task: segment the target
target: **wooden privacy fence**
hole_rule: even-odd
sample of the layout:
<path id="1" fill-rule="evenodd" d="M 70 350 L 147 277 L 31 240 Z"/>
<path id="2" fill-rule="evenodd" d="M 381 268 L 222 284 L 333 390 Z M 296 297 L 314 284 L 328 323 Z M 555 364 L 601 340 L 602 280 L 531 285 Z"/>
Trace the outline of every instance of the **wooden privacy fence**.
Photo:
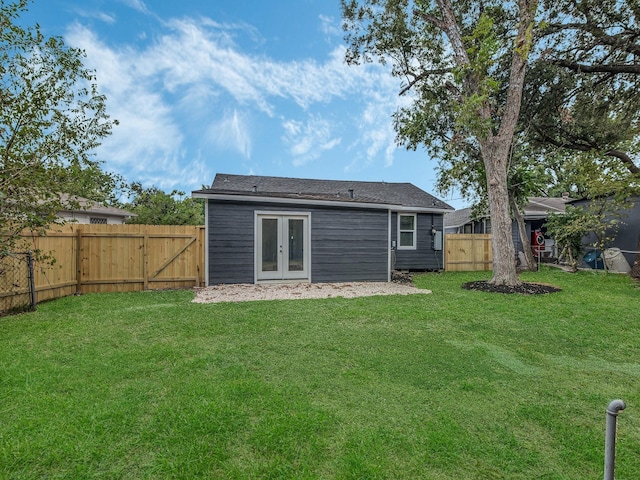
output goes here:
<path id="1" fill-rule="evenodd" d="M 51 230 L 44 236 L 23 233 L 24 249 L 30 249 L 49 256 L 54 260 L 53 264 L 43 261 L 36 262 L 34 277 L 37 302 L 80 293 L 117 292 L 185 288 L 204 285 L 204 226 L 101 225 L 68 224 Z"/>
<path id="2" fill-rule="evenodd" d="M 445 237 L 445 249 L 444 262 L 446 271 L 468 271 L 491 270 L 493 262 L 492 255 L 491 238 L 491 234 L 447 234 Z"/>

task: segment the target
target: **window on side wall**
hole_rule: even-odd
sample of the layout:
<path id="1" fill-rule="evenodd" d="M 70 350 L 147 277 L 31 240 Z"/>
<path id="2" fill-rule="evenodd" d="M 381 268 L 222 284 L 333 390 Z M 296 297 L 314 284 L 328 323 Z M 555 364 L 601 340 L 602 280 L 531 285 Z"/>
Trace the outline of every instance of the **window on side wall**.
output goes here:
<path id="1" fill-rule="evenodd" d="M 103 217 L 90 217 L 90 224 L 107 224 L 107 218 Z"/>
<path id="2" fill-rule="evenodd" d="M 416 249 L 417 239 L 416 240 L 417 228 L 417 214 L 398 214 L 398 249 Z"/>

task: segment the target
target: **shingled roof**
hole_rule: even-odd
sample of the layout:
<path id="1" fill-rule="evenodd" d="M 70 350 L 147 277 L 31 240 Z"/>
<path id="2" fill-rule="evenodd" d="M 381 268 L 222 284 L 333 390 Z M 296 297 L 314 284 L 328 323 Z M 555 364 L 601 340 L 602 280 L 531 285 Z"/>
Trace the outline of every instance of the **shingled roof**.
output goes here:
<path id="1" fill-rule="evenodd" d="M 523 208 L 523 213 L 525 220 L 534 220 L 547 218 L 549 213 L 556 213 L 561 214 L 565 213 L 566 204 L 572 200 L 568 197 L 529 197 L 527 203 Z M 472 215 L 472 209 L 468 207 L 445 214 L 444 223 L 445 227 L 460 227 L 475 220 L 479 220 L 484 217 L 488 218 L 489 214 L 474 218 Z"/>
<path id="2" fill-rule="evenodd" d="M 197 196 L 222 195 L 297 199 L 311 201 L 315 200 L 354 203 L 359 203 L 420 208 L 438 210 L 453 210 L 452 207 L 410 183 L 398 183 L 305 179 L 281 177 L 232 175 L 219 173 L 215 177 L 211 188 L 192 192 Z"/>

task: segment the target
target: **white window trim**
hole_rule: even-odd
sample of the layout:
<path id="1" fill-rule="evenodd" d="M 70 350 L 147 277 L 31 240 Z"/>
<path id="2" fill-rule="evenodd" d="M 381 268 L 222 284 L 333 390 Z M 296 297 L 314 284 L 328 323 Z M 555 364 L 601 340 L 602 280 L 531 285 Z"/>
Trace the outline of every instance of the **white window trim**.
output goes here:
<path id="1" fill-rule="evenodd" d="M 397 216 L 397 250 L 417 250 L 417 213 L 401 213 L 399 212 Z M 401 223 L 401 216 L 412 216 L 414 219 L 413 226 L 414 224 L 414 230 L 403 230 L 401 231 L 400 227 Z M 401 232 L 408 232 L 411 231 L 413 234 L 413 246 L 401 246 Z"/>

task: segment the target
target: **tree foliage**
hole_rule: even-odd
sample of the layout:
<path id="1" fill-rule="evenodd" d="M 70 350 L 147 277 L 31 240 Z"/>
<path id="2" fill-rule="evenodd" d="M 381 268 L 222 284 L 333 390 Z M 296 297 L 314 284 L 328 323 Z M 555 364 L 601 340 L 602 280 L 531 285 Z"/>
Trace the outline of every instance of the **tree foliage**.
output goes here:
<path id="1" fill-rule="evenodd" d="M 409 0 L 342 0 L 349 62 L 376 61 L 392 65 L 392 74 L 403 79 L 400 95 L 410 95 L 411 103 L 395 112 L 395 120 L 398 142 L 413 150 L 423 145 L 431 157 L 439 159 L 439 186 L 443 192 L 455 185 L 479 207 L 486 204 L 491 214 L 494 236 L 494 267 L 505 271 L 504 275 L 494 275 L 493 282 L 512 282 L 512 270 L 506 268 L 511 256 L 509 206 L 516 217 L 528 194 L 562 188 L 566 169 L 598 164 L 598 171 L 627 169 L 626 184 L 631 187 L 638 183 L 637 157 L 640 122 L 640 94 L 637 59 L 640 52 L 639 3 L 635 0 L 483 1 Z M 584 184 L 575 186 L 591 199 L 612 184 L 589 183 L 591 191 L 586 193 Z"/>
<path id="2" fill-rule="evenodd" d="M 102 171 L 92 152 L 110 132 L 113 124 L 106 112 L 105 97 L 98 92 L 94 73 L 83 66 L 84 53 L 80 50 L 66 46 L 60 37 L 45 38 L 38 26 L 24 27 L 19 25 L 19 17 L 27 8 L 28 0 L 19 0 L 14 3 L 4 2 L 0 5 L 0 228 L 2 236 L 0 250 L 5 252 L 14 247 L 17 240 L 17 234 L 25 228 L 40 229 L 56 221 L 56 213 L 62 208 L 59 193 L 81 194 L 93 200 L 104 200 L 116 179 Z"/>
<path id="3" fill-rule="evenodd" d="M 395 113 L 395 124 L 399 142 L 412 149 L 424 145 L 432 157 L 439 158 L 445 172 L 448 165 L 463 175 L 472 189 L 476 181 L 487 189 L 487 203 L 491 216 L 494 266 L 493 283 L 513 285 L 518 283 L 515 266 L 515 254 L 511 233 L 507 176 L 510 155 L 520 111 L 526 68 L 533 42 L 534 18 L 538 4 L 537 0 L 497 1 L 476 2 L 472 1 L 429 0 L 410 2 L 406 0 L 342 0 L 348 46 L 347 60 L 352 63 L 377 60 L 392 65 L 392 73 L 405 81 L 400 94 L 411 95 L 411 104 Z M 470 171 L 474 177 L 465 176 Z"/>
<path id="4" fill-rule="evenodd" d="M 635 0 L 620 1 L 614 0 L 582 0 L 550 3 L 546 11 L 546 16 L 537 33 L 538 47 L 527 76 L 527 84 L 522 119 L 522 127 L 530 142 L 547 154 L 557 149 L 598 154 L 602 158 L 609 157 L 619 162 L 632 174 L 639 174 L 637 155 L 639 146 L 640 111 L 637 107 L 640 102 L 640 66 L 637 61 L 640 51 L 640 4 Z"/>
<path id="5" fill-rule="evenodd" d="M 133 182 L 129 188 L 134 199 L 122 207 L 138 215 L 130 219 L 128 223 L 155 225 L 204 225 L 204 208 L 202 200 L 184 197 L 185 193 L 177 190 L 167 193 L 154 186 L 144 188 L 139 182 Z"/>

